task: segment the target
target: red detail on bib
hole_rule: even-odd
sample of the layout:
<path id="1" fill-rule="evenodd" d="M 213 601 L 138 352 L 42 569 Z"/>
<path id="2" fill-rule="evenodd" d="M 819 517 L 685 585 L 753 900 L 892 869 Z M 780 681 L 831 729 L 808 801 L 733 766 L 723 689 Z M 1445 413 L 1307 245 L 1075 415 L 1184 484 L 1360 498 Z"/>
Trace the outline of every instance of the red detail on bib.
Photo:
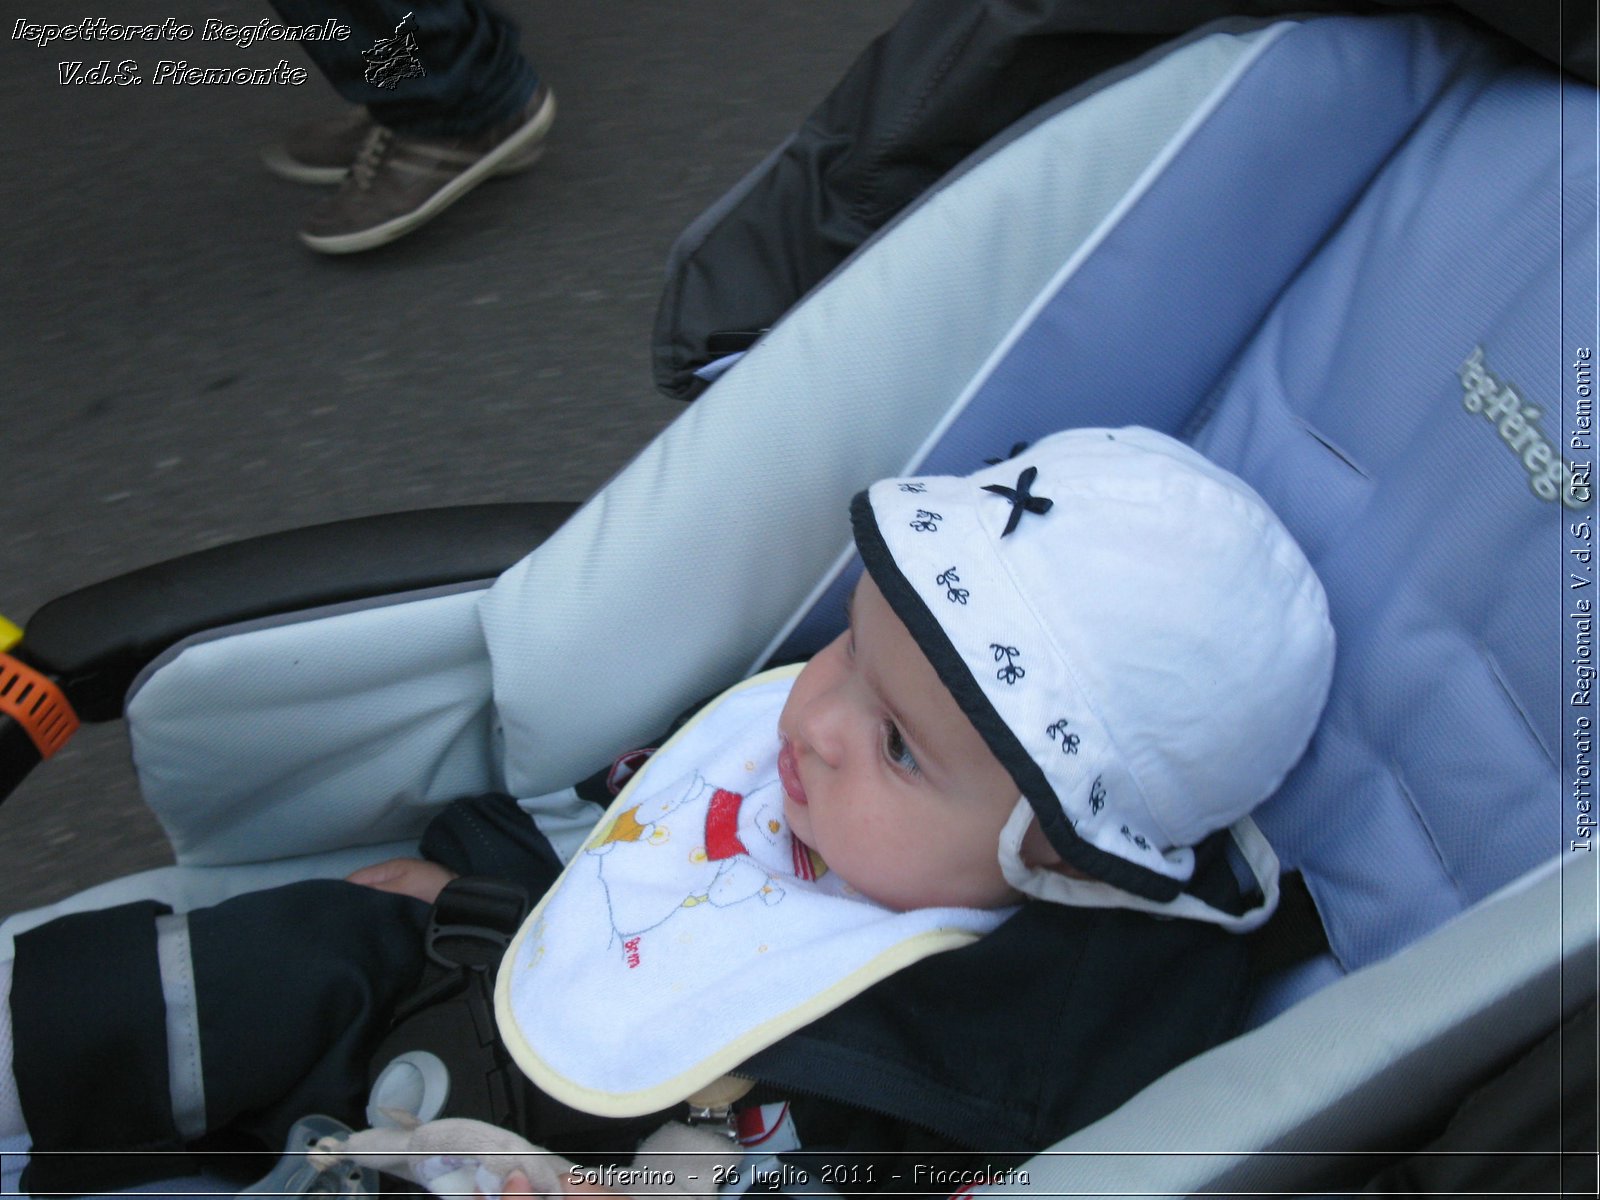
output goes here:
<path id="1" fill-rule="evenodd" d="M 707 858 L 711 861 L 719 861 L 749 853 L 737 834 L 738 813 L 744 797 L 740 794 L 717 788 L 712 798 L 707 812 L 705 836 Z"/>
<path id="2" fill-rule="evenodd" d="M 736 1115 L 736 1136 L 739 1143 L 747 1149 L 761 1148 L 771 1154 L 781 1153 L 801 1148 L 801 1144 L 787 1101 L 740 1110 Z"/>
<path id="3" fill-rule="evenodd" d="M 809 849 L 797 838 L 791 834 L 790 838 L 793 868 L 796 878 L 807 881 L 814 881 L 817 877 L 814 863 Z"/>

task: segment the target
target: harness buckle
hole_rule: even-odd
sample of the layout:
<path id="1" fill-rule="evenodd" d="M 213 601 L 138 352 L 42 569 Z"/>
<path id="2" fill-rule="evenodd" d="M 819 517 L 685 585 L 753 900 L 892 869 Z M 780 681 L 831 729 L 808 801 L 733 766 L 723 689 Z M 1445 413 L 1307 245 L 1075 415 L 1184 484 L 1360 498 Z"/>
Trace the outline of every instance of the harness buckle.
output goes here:
<path id="1" fill-rule="evenodd" d="M 517 885 L 486 877 L 469 876 L 455 879 L 442 890 L 432 910 L 425 944 L 427 957 L 432 962 L 447 969 L 494 970 L 529 910 L 527 892 Z"/>

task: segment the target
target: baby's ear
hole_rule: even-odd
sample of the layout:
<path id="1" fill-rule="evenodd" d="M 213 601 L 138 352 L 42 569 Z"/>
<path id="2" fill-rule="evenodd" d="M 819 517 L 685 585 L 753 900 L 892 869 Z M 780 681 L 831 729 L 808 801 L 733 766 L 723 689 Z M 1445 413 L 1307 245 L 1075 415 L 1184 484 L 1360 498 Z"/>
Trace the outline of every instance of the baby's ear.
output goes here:
<path id="1" fill-rule="evenodd" d="M 1022 840 L 1021 859 L 1026 866 L 1043 868 L 1071 878 L 1088 879 L 1092 877 L 1064 863 L 1059 854 L 1050 843 L 1036 819 L 1030 825 Z"/>
<path id="2" fill-rule="evenodd" d="M 1030 824 L 1022 840 L 1020 857 L 1026 866 L 1052 868 L 1058 867 L 1061 863 L 1060 857 L 1044 834 L 1038 820 L 1034 819 Z"/>

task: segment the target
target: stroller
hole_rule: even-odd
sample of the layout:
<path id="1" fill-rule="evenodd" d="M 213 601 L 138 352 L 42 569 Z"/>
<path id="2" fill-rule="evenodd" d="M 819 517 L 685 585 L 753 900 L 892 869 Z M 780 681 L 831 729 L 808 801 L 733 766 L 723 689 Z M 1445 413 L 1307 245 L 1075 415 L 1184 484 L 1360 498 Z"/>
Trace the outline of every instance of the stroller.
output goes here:
<path id="1" fill-rule="evenodd" d="M 1319 1192 L 1348 1186 L 1437 1136 L 1462 1099 L 1550 1038 L 1577 1040 L 1595 1005 L 1596 889 L 1592 776 L 1592 358 L 1596 344 L 1596 93 L 1497 38 L 1447 19 L 1394 15 L 1226 23 L 1203 28 L 1032 112 L 945 177 L 723 369 L 684 415 L 587 505 L 454 510 L 297 531 L 144 571 L 46 605 L 13 652 L 88 719 L 125 716 L 143 792 L 172 839 L 178 865 L 105 884 L 4 923 L 7 937 L 62 913 L 154 896 L 178 910 L 408 852 L 428 815 L 454 796 L 497 790 L 534 797 L 563 786 L 611 751 L 652 735 L 689 703 L 776 659 L 803 657 L 832 637 L 856 570 L 841 514 L 851 493 L 888 474 L 966 472 L 1010 446 L 1070 426 L 1143 424 L 1178 435 L 1253 485 L 1291 528 L 1324 581 L 1341 647 L 1330 703 L 1308 754 L 1257 818 L 1286 867 L 1303 875 L 1329 948 L 1268 981 L 1255 999 L 1248 1033 L 1182 1066 L 1029 1164 L 1028 1189 L 1041 1193 Z M 12 717 L 3 734 L 14 782 L 51 744 Z M 403 565 L 381 551 L 401 528 L 411 548 Z M 761 487 L 774 474 L 786 481 L 781 503 Z M 575 835 L 544 813 L 557 843 Z"/>

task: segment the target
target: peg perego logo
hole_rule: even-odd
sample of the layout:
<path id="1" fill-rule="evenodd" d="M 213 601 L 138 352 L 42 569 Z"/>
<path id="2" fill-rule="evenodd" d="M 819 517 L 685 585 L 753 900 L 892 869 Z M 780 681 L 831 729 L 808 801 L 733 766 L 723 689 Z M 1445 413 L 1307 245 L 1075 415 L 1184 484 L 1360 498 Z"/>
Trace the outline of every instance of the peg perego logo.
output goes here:
<path id="1" fill-rule="evenodd" d="M 1496 377 L 1485 365 L 1485 351 L 1480 344 L 1462 364 L 1459 372 L 1463 389 L 1463 406 L 1468 412 L 1479 414 L 1491 423 L 1528 474 L 1531 491 L 1542 500 L 1559 501 L 1565 506 L 1576 510 L 1587 506 L 1592 495 L 1587 464 L 1578 472 L 1563 457 L 1538 424 L 1542 413 L 1536 406 L 1526 403 L 1515 387 Z"/>

